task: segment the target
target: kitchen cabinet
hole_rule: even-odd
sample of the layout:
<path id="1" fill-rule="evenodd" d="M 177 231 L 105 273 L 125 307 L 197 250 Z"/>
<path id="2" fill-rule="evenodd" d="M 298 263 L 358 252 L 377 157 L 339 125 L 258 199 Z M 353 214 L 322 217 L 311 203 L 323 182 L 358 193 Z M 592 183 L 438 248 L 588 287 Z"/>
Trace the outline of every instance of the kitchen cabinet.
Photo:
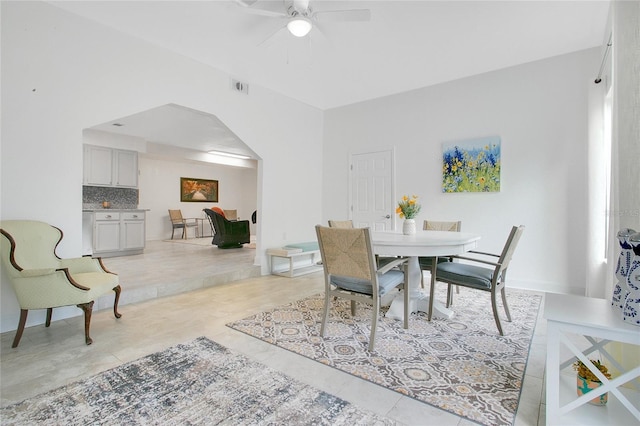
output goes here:
<path id="1" fill-rule="evenodd" d="M 84 174 L 83 185 L 106 186 L 137 188 L 138 184 L 138 156 L 136 151 L 123 150 L 85 144 L 83 148 L 83 154 L 84 156 L 83 165 Z"/>
<path id="2" fill-rule="evenodd" d="M 94 238 L 93 253 L 98 254 L 106 252 L 120 251 L 120 213 L 104 213 L 95 213 L 93 231 Z"/>
<path id="3" fill-rule="evenodd" d="M 121 224 L 121 250 L 140 250 L 145 248 L 145 212 L 126 212 L 122 213 Z"/>
<path id="4" fill-rule="evenodd" d="M 91 234 L 83 236 L 91 245 L 90 250 L 84 249 L 85 254 L 90 254 L 101 257 L 107 257 L 122 256 L 142 253 L 145 247 L 145 210 L 113 210 L 111 211 L 93 211 L 83 212 L 83 231 Z"/>

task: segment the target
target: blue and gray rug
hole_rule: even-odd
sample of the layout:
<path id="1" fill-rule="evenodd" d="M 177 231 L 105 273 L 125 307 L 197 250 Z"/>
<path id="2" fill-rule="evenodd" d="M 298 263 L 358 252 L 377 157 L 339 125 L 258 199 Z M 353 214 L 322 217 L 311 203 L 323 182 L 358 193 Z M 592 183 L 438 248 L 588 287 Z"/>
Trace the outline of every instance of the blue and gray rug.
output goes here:
<path id="1" fill-rule="evenodd" d="M 403 329 L 401 321 L 382 317 L 378 325 L 374 351 L 369 353 L 368 348 L 371 319 L 371 307 L 359 303 L 356 317 L 351 316 L 349 301 L 342 299 L 333 302 L 324 339 L 319 335 L 323 306 L 323 296 L 318 295 L 276 308 L 227 325 L 232 328 L 314 360 L 468 419 L 486 425 L 512 425 L 515 419 L 531 342 L 541 300 L 540 296 L 522 292 L 508 292 L 508 301 L 513 322 L 503 321 L 504 336 L 499 335 L 492 316 L 489 294 L 462 288 L 454 297 L 455 316 L 451 319 L 435 319 L 428 323 L 424 313 L 412 314 L 408 330 Z M 446 286 L 442 285 L 438 300 L 444 300 Z"/>
<path id="2" fill-rule="evenodd" d="M 0 409 L 0 420 L 3 425 L 31 425 L 35 424 L 62 425 L 189 425 L 392 425 L 391 421 L 360 409 L 339 398 L 294 380 L 261 364 L 249 360 L 204 337 L 200 337 L 190 343 L 182 344 L 123 365 L 92 377 Z"/>

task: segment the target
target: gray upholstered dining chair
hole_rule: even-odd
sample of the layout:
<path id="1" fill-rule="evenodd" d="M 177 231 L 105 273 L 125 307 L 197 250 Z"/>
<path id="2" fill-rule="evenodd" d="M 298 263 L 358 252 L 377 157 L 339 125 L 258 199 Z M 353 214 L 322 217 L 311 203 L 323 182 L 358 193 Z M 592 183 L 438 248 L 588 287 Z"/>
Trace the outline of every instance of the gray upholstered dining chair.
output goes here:
<path id="1" fill-rule="evenodd" d="M 354 228 L 352 220 L 330 220 L 328 221 L 329 227 L 336 228 Z"/>
<path id="2" fill-rule="evenodd" d="M 332 298 L 343 298 L 351 301 L 351 314 L 355 315 L 357 302 L 366 303 L 372 305 L 372 312 L 371 329 L 368 349 L 372 352 L 375 342 L 375 336 L 381 304 L 381 297 L 393 290 L 400 287 L 405 287 L 405 268 L 399 271 L 398 267 L 406 265 L 409 259 L 397 258 L 382 267 L 378 268 L 372 249 L 370 228 L 334 228 L 317 225 L 316 230 L 324 270 L 325 288 L 324 309 L 320 335 L 324 338 Z M 409 291 L 404 290 L 404 329 L 408 328 L 409 310 Z"/>
<path id="3" fill-rule="evenodd" d="M 345 228 L 350 229 L 354 228 L 353 221 L 351 220 L 329 220 L 328 223 L 330 228 Z M 393 257 L 374 255 L 379 268 L 395 260 L 398 257 Z"/>
<path id="4" fill-rule="evenodd" d="M 435 277 L 433 277 L 430 292 L 429 320 L 431 320 L 431 314 L 433 310 L 434 290 L 436 282 L 443 282 L 448 284 L 448 294 L 451 294 L 451 284 L 483 291 L 490 293 L 494 319 L 500 335 L 504 335 L 502 326 L 497 307 L 497 298 L 500 293 L 507 320 L 512 321 L 506 298 L 506 273 L 518 242 L 525 229 L 524 225 L 512 227 L 511 231 L 500 255 L 485 252 L 469 251 L 468 253 L 485 257 L 472 257 L 465 255 L 450 256 L 454 259 L 458 259 L 465 262 L 446 262 L 437 264 Z M 494 261 L 484 260 L 488 258 L 498 258 Z M 477 266 L 479 264 L 485 266 Z"/>
<path id="5" fill-rule="evenodd" d="M 423 225 L 423 230 L 445 231 L 454 232 L 461 232 L 461 221 L 438 221 L 424 220 Z M 421 287 L 424 288 L 424 276 L 423 272 L 426 271 L 432 272 L 434 257 L 419 257 L 419 263 L 421 271 Z M 449 257 L 439 257 L 437 262 L 446 262 L 451 260 Z M 451 303 L 452 294 L 448 294 L 448 303 Z M 459 292 L 459 290 L 456 286 L 457 292 Z"/>

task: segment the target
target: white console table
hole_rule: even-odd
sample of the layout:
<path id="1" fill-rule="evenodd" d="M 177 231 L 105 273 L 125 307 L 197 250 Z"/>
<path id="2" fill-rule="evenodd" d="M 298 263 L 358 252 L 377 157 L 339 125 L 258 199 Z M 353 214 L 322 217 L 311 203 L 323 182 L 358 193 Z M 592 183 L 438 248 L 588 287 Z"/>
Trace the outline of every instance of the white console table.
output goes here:
<path id="1" fill-rule="evenodd" d="M 608 352 L 604 346 L 610 342 L 620 342 L 640 346 L 640 328 L 623 321 L 619 312 L 615 311 L 608 300 L 569 295 L 546 293 L 544 315 L 547 322 L 546 393 L 546 424 L 577 425 L 597 424 L 636 425 L 640 424 L 640 394 L 637 383 L 629 388 L 629 383 L 640 377 L 640 362 L 637 357 L 627 372 Z M 603 385 L 580 397 L 576 393 L 576 373 L 570 368 L 576 357 L 586 363 L 591 359 L 597 358 L 607 365 L 621 371 L 609 380 L 603 380 Z M 609 391 L 609 400 L 606 406 L 587 405 L 588 401 L 604 393 Z M 584 337 L 591 346 L 585 350 L 580 350 L 575 343 L 575 335 Z M 567 347 L 572 354 L 568 359 L 561 359 L 561 344 Z M 598 350 L 600 355 L 589 355 Z"/>

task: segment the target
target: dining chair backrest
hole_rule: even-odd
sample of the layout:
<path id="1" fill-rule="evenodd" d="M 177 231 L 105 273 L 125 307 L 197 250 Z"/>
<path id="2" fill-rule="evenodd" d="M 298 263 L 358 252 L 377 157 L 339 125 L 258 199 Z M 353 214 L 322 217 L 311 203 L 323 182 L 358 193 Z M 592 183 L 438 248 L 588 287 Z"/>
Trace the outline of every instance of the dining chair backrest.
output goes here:
<path id="1" fill-rule="evenodd" d="M 337 276 L 376 281 L 376 263 L 373 253 L 369 228 L 334 228 L 317 225 L 316 230 L 320 249 L 326 276 Z M 373 285 L 375 291 L 378 285 Z"/>
<path id="2" fill-rule="evenodd" d="M 513 254 L 525 228 L 524 224 L 519 226 L 513 226 L 509 236 L 500 256 L 498 263 L 500 263 L 500 271 L 506 270 L 512 258 Z"/>
<path id="3" fill-rule="evenodd" d="M 181 224 L 184 222 L 181 210 L 178 209 L 176 210 L 169 209 L 168 211 L 169 213 L 170 219 L 173 224 Z"/>
<path id="4" fill-rule="evenodd" d="M 329 227 L 334 228 L 354 228 L 352 220 L 343 220 L 339 221 L 333 220 L 329 220 L 328 223 L 329 223 Z"/>
<path id="5" fill-rule="evenodd" d="M 461 221 L 436 221 L 424 220 L 423 230 L 430 230 L 445 231 L 460 232 L 461 230 Z"/>

